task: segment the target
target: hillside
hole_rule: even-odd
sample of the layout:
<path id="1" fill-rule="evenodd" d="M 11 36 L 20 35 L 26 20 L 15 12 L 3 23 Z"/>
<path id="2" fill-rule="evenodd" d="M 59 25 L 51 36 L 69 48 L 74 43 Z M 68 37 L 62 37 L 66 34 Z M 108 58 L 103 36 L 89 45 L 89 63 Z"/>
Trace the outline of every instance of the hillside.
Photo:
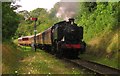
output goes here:
<path id="1" fill-rule="evenodd" d="M 5 72 L 5 74 L 14 73 L 17 68 L 18 66 L 19 68 L 18 61 L 21 57 L 22 53 L 20 49 L 17 48 L 17 45 L 13 44 L 15 43 L 9 42 L 3 42 L 2 47 L 2 71 L 3 75 Z"/>
<path id="2" fill-rule="evenodd" d="M 84 3 L 80 5 L 82 7 L 80 13 L 77 18 L 77 23 L 82 26 L 84 27 L 84 40 L 86 41 L 87 45 L 87 47 L 86 54 L 85 54 L 82 56 L 83 58 L 88 59 L 94 61 L 98 61 L 96 62 L 104 64 L 117 68 L 119 68 L 119 65 L 120 63 L 118 59 L 119 59 L 119 45 L 120 41 L 117 39 L 119 39 L 120 27 L 119 19 L 120 15 L 119 16 L 120 12 L 119 10 L 120 8 L 120 3 L 114 2 L 92 2 L 90 3 Z"/>
<path id="3" fill-rule="evenodd" d="M 120 28 L 116 29 L 118 30 L 107 32 L 109 31 L 105 32 L 99 36 L 96 37 L 91 39 L 87 44 L 86 54 L 85 52 L 85 54 L 80 56 L 82 58 L 97 62 L 102 64 L 107 65 L 111 67 L 117 68 L 119 69 L 120 62 L 119 62 L 120 60 L 119 59 L 120 55 L 119 48 L 120 50 L 119 45 L 120 42 L 118 38 L 119 38 Z"/>

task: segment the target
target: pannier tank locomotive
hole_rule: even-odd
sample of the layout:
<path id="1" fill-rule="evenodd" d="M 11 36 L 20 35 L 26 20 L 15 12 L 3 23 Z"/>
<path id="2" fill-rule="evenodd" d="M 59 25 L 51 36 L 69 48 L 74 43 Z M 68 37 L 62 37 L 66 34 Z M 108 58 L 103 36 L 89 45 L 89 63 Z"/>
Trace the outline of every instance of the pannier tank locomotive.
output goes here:
<path id="1" fill-rule="evenodd" d="M 78 25 L 74 23 L 74 19 L 72 18 L 70 18 L 69 21 L 62 21 L 55 24 L 43 32 L 42 33 L 38 33 L 36 36 L 36 43 L 38 44 L 35 46 L 41 49 L 44 49 L 51 53 L 56 55 L 56 56 L 61 58 L 62 57 L 72 57 L 70 58 L 79 57 L 77 56 L 81 53 L 84 53 L 85 52 L 86 44 L 83 40 L 83 27 L 81 26 L 76 26 Z M 18 39 L 18 44 L 21 45 L 26 45 L 31 46 L 34 42 L 34 36 L 27 36 L 19 38 Z"/>

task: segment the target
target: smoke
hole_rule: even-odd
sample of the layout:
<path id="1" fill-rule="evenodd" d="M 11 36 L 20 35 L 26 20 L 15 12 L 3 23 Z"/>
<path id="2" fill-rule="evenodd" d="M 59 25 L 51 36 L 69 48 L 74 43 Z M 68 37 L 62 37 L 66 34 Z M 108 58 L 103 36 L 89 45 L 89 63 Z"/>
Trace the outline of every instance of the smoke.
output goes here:
<path id="1" fill-rule="evenodd" d="M 76 14 L 79 8 L 79 2 L 64 2 L 61 0 L 63 2 L 59 2 L 59 7 L 57 12 L 56 15 L 58 18 L 61 18 L 65 20 L 68 20 L 68 18 L 72 18 L 75 17 Z"/>

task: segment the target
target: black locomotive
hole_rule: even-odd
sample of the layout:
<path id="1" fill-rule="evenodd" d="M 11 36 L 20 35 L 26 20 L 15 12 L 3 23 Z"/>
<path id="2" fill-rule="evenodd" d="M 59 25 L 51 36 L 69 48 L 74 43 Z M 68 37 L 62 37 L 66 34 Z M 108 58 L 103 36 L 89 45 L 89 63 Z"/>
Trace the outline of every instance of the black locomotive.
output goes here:
<path id="1" fill-rule="evenodd" d="M 77 24 L 74 23 L 74 19 L 72 18 L 70 18 L 69 21 L 62 21 L 55 24 L 54 25 L 43 32 L 36 35 L 37 44 L 37 48 L 38 46 L 39 48 L 47 50 L 53 54 L 54 54 L 58 57 L 60 58 L 63 57 L 69 57 L 73 58 L 78 57 L 79 53 L 81 53 L 85 52 L 86 44 L 82 39 L 83 39 L 83 28 L 82 26 L 78 27 Z M 32 42 L 33 44 L 34 39 L 34 35 L 33 37 L 30 36 L 29 38 L 28 36 L 26 37 L 31 39 L 27 39 L 25 40 L 30 40 L 29 42 L 30 44 L 26 43 L 29 45 L 31 45 Z M 23 42 L 25 43 L 19 42 L 20 45 L 22 45 L 29 41 L 24 42 L 26 41 Z M 18 38 L 21 39 L 23 38 Z M 23 40 L 18 40 L 21 41 Z"/>

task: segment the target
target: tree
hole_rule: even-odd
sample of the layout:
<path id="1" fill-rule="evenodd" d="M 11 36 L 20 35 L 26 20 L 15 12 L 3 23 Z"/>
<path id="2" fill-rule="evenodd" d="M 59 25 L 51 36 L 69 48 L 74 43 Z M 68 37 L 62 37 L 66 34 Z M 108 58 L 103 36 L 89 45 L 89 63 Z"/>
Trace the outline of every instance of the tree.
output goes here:
<path id="1" fill-rule="evenodd" d="M 2 4 L 2 34 L 3 40 L 7 39 L 11 39 L 14 35 L 14 33 L 15 33 L 19 23 L 19 17 L 16 13 L 15 11 L 14 13 L 15 8 L 12 7 L 10 2 L 5 2 L 3 3 Z"/>

